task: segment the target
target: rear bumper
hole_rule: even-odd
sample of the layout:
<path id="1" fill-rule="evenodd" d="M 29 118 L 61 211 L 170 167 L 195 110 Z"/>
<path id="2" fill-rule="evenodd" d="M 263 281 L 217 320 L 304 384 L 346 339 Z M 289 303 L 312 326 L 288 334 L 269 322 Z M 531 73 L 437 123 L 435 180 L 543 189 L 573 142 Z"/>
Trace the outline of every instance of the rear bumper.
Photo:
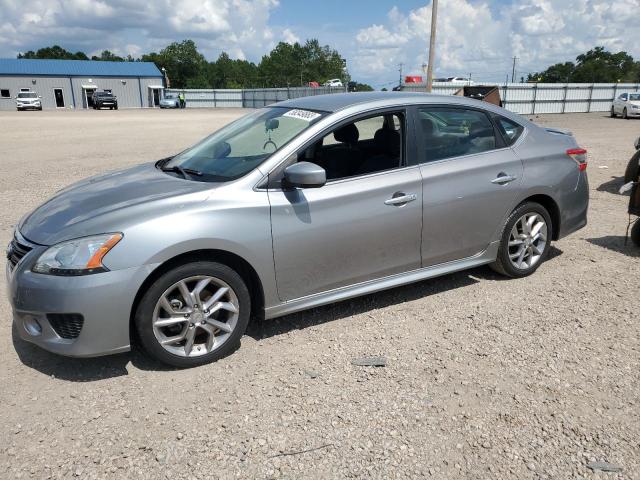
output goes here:
<path id="1" fill-rule="evenodd" d="M 14 324 L 19 335 L 22 339 L 35 344 L 46 350 L 66 356 L 87 357 L 119 353 L 130 349 L 130 316 L 135 297 L 144 280 L 155 266 L 146 266 L 77 277 L 61 277 L 31 273 L 31 265 L 43 249 L 37 248 L 31 252 L 11 271 L 8 263 L 6 269 L 9 301 L 12 307 Z M 81 314 L 83 318 L 82 328 L 76 338 L 63 338 L 48 319 L 47 314 Z"/>
<path id="2" fill-rule="evenodd" d="M 589 201 L 589 193 L 588 178 L 586 172 L 580 172 L 575 190 L 564 195 L 562 199 L 562 204 L 560 208 L 561 215 L 560 230 L 558 234 L 558 238 L 562 238 L 586 226 L 587 222 L 587 218 Z"/>

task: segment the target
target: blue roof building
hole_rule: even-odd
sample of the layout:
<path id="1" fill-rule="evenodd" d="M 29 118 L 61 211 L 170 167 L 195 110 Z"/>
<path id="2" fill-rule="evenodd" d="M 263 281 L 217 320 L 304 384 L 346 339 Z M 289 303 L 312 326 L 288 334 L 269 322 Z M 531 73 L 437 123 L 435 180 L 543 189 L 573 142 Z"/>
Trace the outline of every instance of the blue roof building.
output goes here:
<path id="1" fill-rule="evenodd" d="M 89 108 L 93 106 L 92 96 L 94 92 L 109 91 L 117 96 L 119 108 L 152 107 L 158 106 L 164 86 L 163 73 L 151 62 L 124 62 L 69 60 L 24 59 L 0 59 L 0 110 L 16 109 L 16 96 L 22 92 L 36 92 L 41 98 L 42 109 L 66 109 Z"/>

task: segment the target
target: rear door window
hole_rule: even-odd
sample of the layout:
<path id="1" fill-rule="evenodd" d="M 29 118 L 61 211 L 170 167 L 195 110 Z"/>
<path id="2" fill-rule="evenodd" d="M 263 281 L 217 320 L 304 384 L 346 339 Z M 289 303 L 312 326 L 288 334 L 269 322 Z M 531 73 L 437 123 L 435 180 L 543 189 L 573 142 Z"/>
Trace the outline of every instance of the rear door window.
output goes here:
<path id="1" fill-rule="evenodd" d="M 420 107 L 417 112 L 417 128 L 420 138 L 418 146 L 423 161 L 428 162 L 489 151 L 498 148 L 498 144 L 492 122 L 484 112 L 477 110 L 455 107 Z"/>

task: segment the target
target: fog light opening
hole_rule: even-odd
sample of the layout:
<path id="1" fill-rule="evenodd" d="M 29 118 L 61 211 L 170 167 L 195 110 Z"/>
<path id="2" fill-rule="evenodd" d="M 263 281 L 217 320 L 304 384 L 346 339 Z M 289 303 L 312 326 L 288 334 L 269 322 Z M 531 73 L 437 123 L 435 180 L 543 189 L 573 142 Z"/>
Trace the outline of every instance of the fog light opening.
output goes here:
<path id="1" fill-rule="evenodd" d="M 28 334 L 32 336 L 39 336 L 42 332 L 42 328 L 40 324 L 36 318 L 30 316 L 25 318 L 23 323 L 24 327 Z"/>

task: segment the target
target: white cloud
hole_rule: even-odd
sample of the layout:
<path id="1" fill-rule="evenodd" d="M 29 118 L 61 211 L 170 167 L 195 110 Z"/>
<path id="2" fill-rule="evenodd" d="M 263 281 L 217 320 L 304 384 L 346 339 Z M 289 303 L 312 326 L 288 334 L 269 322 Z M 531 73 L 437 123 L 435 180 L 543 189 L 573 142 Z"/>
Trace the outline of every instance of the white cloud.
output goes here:
<path id="1" fill-rule="evenodd" d="M 274 45 L 274 36 L 269 25 L 270 12 L 279 5 L 278 0 L 158 0 L 151 2 L 131 0 L 26 0 L 19 2 L 12 0 L 0 0 L 0 56 L 15 56 L 18 52 L 58 44 L 70 50 L 82 49 L 88 53 L 108 48 L 114 52 L 135 54 L 159 49 L 174 41 L 192 38 L 207 57 L 214 59 L 223 50 L 236 57 L 257 59 Z"/>
<path id="2" fill-rule="evenodd" d="M 285 28 L 282 33 L 282 40 L 285 42 L 293 45 L 294 43 L 299 42 L 301 41 L 299 37 L 290 29 L 289 28 Z"/>
<path id="3" fill-rule="evenodd" d="M 495 81 L 504 79 L 511 70 L 511 58 L 517 55 L 519 75 L 542 69 L 552 63 L 574 60 L 575 56 L 597 45 L 603 45 L 614 51 L 624 50 L 635 56 L 640 56 L 640 36 L 634 26 L 634 16 L 628 13 L 637 10 L 640 5 L 639 0 L 618 0 L 612 3 L 604 0 L 519 0 L 501 7 L 485 1 L 465 0 L 448 0 L 439 4 L 438 15 L 435 69 L 438 75 L 467 75 L 470 71 L 477 78 Z M 390 10 L 385 23 L 377 23 L 358 31 L 355 36 L 356 46 L 352 53 L 353 75 L 379 85 L 397 78 L 397 64 L 404 63 L 404 73 L 420 73 L 427 59 L 431 17 L 431 5 L 404 12 L 396 6 Z"/>
<path id="4" fill-rule="evenodd" d="M 353 31 L 318 23 L 317 28 L 289 23 L 289 28 L 271 25 L 271 13 L 280 5 L 277 0 L 0 0 L 0 57 L 14 57 L 18 52 L 58 44 L 70 50 L 82 50 L 89 54 L 107 49 L 120 55 L 157 51 L 173 41 L 192 38 L 208 59 L 214 60 L 223 49 L 233 57 L 257 61 L 279 41 L 291 43 L 317 37 L 347 57 L 349 69 L 354 79 L 378 86 L 396 81 L 398 64 L 403 62 L 405 74 L 420 73 L 427 60 L 431 14 L 430 4 L 413 10 L 400 7 L 392 7 L 385 17 L 376 19 L 369 26 Z M 625 50 L 636 57 L 640 57 L 640 35 L 635 23 L 640 0 L 511 0 L 509 4 L 498 0 L 447 0 L 439 3 L 436 66 L 436 75 L 466 75 L 471 71 L 475 79 L 504 80 L 506 74 L 511 72 L 511 58 L 517 55 L 519 75 L 542 69 L 552 63 L 571 60 L 577 55 L 597 45 L 603 45 L 613 51 Z M 333 12 L 337 19 L 341 12 Z"/>

